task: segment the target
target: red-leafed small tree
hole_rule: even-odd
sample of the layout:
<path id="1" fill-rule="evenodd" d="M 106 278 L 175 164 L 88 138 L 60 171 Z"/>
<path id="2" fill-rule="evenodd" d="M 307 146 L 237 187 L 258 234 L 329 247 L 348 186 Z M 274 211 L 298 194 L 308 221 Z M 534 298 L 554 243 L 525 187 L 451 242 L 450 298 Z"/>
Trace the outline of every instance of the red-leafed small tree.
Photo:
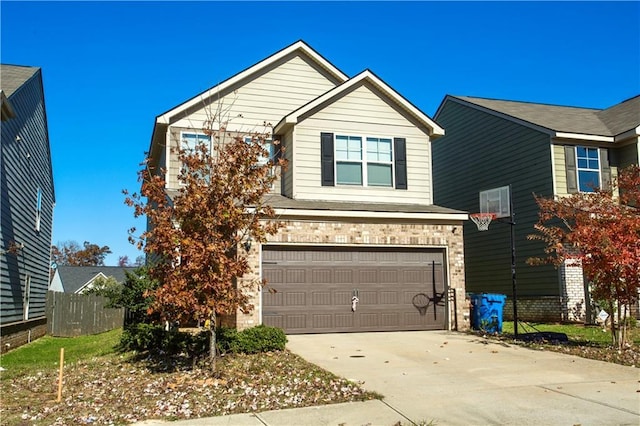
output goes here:
<path id="1" fill-rule="evenodd" d="M 554 199 L 535 197 L 540 208 L 539 221 L 535 226 L 538 233 L 529 236 L 529 239 L 545 241 L 546 245 L 546 257 L 529 259 L 530 264 L 552 263 L 558 266 L 568 260 L 570 264 L 581 265 L 584 273 L 592 285 L 592 297 L 596 300 L 605 301 L 604 306 L 611 317 L 611 329 L 614 346 L 622 347 L 626 342 L 626 321 L 627 307 L 638 302 L 638 292 L 640 281 L 640 182 L 640 168 L 635 165 L 622 170 L 610 189 L 597 189 L 588 193 L 578 193 Z"/>
<path id="2" fill-rule="evenodd" d="M 132 228 L 130 239 L 154 259 L 149 268 L 150 275 L 162 284 L 153 293 L 154 302 L 149 310 L 153 313 L 160 313 L 166 320 L 208 320 L 210 333 L 210 358 L 215 369 L 215 329 L 220 315 L 234 313 L 238 310 L 249 312 L 252 308 L 245 290 L 238 279 L 250 271 L 245 245 L 246 241 L 263 242 L 281 226 L 279 222 L 265 219 L 273 218 L 274 210 L 263 202 L 276 177 L 274 171 L 284 164 L 284 160 L 271 158 L 266 146 L 270 135 L 266 133 L 253 133 L 249 142 L 245 135 L 227 133 L 223 124 L 220 130 L 202 129 L 211 139 L 212 151 L 204 144 L 199 144 L 192 150 L 176 149 L 182 166 L 179 176 L 180 185 L 177 190 L 167 192 L 163 171 L 150 170 L 147 159 L 138 175 L 143 187 L 140 194 L 127 195 L 126 203 L 134 208 L 136 217 L 143 215 L 147 217 L 148 229 L 135 239 Z M 263 283 L 254 282 L 248 284 L 255 288 Z"/>

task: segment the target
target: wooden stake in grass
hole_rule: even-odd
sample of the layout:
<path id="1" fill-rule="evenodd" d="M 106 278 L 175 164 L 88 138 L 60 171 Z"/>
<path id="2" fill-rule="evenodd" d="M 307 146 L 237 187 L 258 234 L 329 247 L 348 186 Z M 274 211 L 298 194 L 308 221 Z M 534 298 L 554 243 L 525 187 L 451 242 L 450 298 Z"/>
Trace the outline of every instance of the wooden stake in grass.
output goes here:
<path id="1" fill-rule="evenodd" d="M 62 396 L 63 371 L 64 359 L 64 348 L 61 348 L 60 351 L 59 373 L 58 384 L 58 391 L 57 402 L 61 402 Z"/>

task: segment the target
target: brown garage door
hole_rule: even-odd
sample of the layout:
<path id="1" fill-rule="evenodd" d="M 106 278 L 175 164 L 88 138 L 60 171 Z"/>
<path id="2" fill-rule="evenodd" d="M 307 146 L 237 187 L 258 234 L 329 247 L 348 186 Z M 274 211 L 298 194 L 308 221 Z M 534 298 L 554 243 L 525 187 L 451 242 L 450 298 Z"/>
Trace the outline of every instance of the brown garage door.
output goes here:
<path id="1" fill-rule="evenodd" d="M 310 333 L 446 329 L 446 306 L 444 258 L 443 250 L 355 248 L 351 247 L 286 247 L 263 246 L 263 277 L 269 282 L 263 291 L 262 307 L 263 323 L 282 328 L 288 333 Z M 354 313 L 351 308 L 354 294 L 359 300 Z"/>

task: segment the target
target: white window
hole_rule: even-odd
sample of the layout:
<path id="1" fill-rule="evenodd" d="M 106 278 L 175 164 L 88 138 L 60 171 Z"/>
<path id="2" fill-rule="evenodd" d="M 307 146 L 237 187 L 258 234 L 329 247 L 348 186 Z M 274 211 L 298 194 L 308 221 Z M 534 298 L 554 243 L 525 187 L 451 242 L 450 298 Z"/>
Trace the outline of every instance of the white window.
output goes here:
<path id="1" fill-rule="evenodd" d="M 198 133 L 181 133 L 181 143 L 180 145 L 181 149 L 185 150 L 188 155 L 192 154 L 196 151 L 196 147 L 200 144 L 204 144 L 208 148 L 208 152 L 211 153 L 211 140 L 210 136 L 204 134 Z M 181 184 L 185 184 L 182 181 Z"/>
<path id="2" fill-rule="evenodd" d="M 580 192 L 593 192 L 595 188 L 601 188 L 600 175 L 600 166 L 599 149 L 579 146 L 576 146 L 576 161 L 577 167 L 578 187 Z"/>
<path id="3" fill-rule="evenodd" d="M 335 135 L 335 152 L 336 184 L 343 185 L 375 186 L 388 187 L 393 187 L 393 159 L 392 138 L 374 137 L 370 136 L 366 137 L 350 135 Z"/>
<path id="4" fill-rule="evenodd" d="M 42 193 L 41 188 L 38 187 L 37 190 L 36 202 L 35 217 L 35 229 L 38 233 L 39 232 L 41 228 L 41 223 L 42 201 Z"/>
<path id="5" fill-rule="evenodd" d="M 204 134 L 196 133 L 181 133 L 181 148 L 189 152 L 194 152 L 197 145 L 202 144 L 206 145 L 210 153 L 211 150 L 211 140 L 210 136 Z"/>
<path id="6" fill-rule="evenodd" d="M 274 147 L 272 139 L 264 139 L 263 143 L 263 147 L 267 152 L 267 156 L 260 156 L 258 159 L 258 165 L 266 165 L 269 161 L 273 159 L 274 155 Z M 245 136 L 244 141 L 248 144 L 252 142 L 252 136 Z"/>

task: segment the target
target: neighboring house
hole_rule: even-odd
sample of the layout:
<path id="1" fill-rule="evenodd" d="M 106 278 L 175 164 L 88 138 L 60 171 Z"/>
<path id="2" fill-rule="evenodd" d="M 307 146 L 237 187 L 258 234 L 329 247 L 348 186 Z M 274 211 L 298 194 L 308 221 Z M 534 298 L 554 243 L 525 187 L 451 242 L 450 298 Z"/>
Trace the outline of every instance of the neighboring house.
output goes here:
<path id="1" fill-rule="evenodd" d="M 472 212 L 479 212 L 479 191 L 512 185 L 516 238 L 518 309 L 519 318 L 531 320 L 562 320 L 577 321 L 590 320 L 590 303 L 581 268 L 568 265 L 558 270 L 551 266 L 530 266 L 526 264 L 527 257 L 544 257 L 542 242 L 527 240 L 527 235 L 534 233 L 533 225 L 538 221 L 538 208 L 532 194 L 548 197 L 593 190 L 593 186 L 608 187 L 620 168 L 637 163 L 640 153 L 640 95 L 603 110 L 467 97 L 446 96 L 437 110 L 435 120 L 446 128 L 447 134 L 433 144 L 434 201 L 440 205 Z M 467 292 L 507 293 L 511 304 L 512 287 L 509 225 L 492 223 L 488 232 L 478 232 L 474 224 L 470 222 L 465 225 L 465 257 Z M 510 305 L 504 313 L 508 317 L 512 310 Z"/>
<path id="2" fill-rule="evenodd" d="M 57 266 L 49 288 L 50 291 L 72 293 L 81 294 L 93 287 L 95 280 L 99 278 L 105 279 L 112 277 L 119 283 L 124 283 L 126 279 L 126 272 L 132 272 L 137 268 L 131 267 L 109 266 Z"/>
<path id="3" fill-rule="evenodd" d="M 52 238 L 53 209 L 55 200 L 48 130 L 41 68 L 36 67 L 4 65 L 0 66 L 1 131 L 0 160 L 1 221 L 0 226 L 0 333 L 2 340 L 2 350 L 15 347 L 46 333 L 45 303 L 49 280 L 50 250 Z"/>
<path id="4" fill-rule="evenodd" d="M 226 130 L 240 136 L 259 128 L 263 122 L 272 123 L 273 137 L 282 142 L 289 165 L 279 178 L 268 201 L 285 226 L 264 245 L 253 244 L 249 254 L 253 272 L 243 279 L 267 278 L 268 287 L 250 294 L 255 310 L 249 314 L 239 313 L 229 320 L 240 329 L 261 323 L 281 327 L 289 333 L 448 329 L 468 327 L 468 318 L 464 315 L 465 295 L 462 225 L 467 213 L 436 206 L 432 203 L 431 142 L 444 134 L 443 129 L 368 69 L 350 78 L 301 40 L 157 117 L 150 146 L 151 166 L 159 173 L 164 169 L 169 193 L 179 185 L 177 176 L 181 166 L 177 160 L 176 148 L 194 143 L 211 143 L 201 130 L 214 110 L 223 109 L 233 119 Z M 353 295 L 360 299 L 355 312 L 351 311 Z"/>

